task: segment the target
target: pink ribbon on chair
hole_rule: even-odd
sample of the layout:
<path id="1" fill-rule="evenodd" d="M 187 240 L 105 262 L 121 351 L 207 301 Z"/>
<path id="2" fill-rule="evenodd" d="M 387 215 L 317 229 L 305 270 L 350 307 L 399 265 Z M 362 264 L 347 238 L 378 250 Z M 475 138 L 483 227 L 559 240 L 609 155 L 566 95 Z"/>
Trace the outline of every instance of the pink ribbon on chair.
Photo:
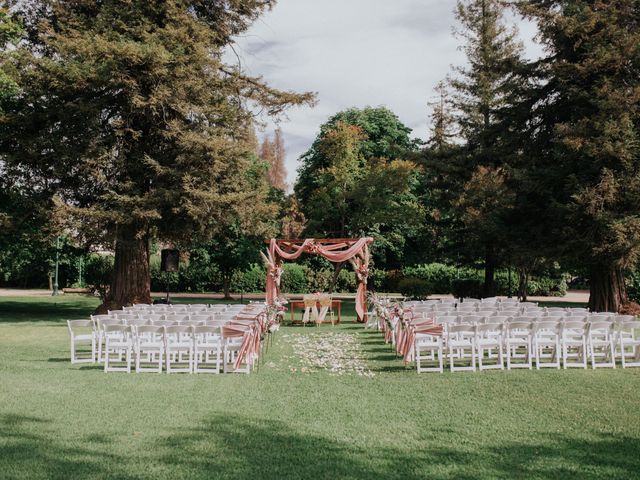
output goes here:
<path id="1" fill-rule="evenodd" d="M 406 364 L 413 360 L 413 358 L 415 351 L 414 347 L 417 334 L 426 334 L 436 336 L 442 336 L 443 332 L 443 327 L 434 323 L 432 319 L 423 320 L 418 323 L 410 325 L 407 330 L 402 348 L 402 354 L 404 363 Z"/>
<path id="2" fill-rule="evenodd" d="M 248 326 L 241 324 L 230 324 L 223 327 L 223 337 L 227 338 L 232 337 L 243 337 L 243 339 L 235 362 L 233 368 L 237 370 L 250 354 L 254 353 L 255 347 L 255 328 L 252 326 Z"/>

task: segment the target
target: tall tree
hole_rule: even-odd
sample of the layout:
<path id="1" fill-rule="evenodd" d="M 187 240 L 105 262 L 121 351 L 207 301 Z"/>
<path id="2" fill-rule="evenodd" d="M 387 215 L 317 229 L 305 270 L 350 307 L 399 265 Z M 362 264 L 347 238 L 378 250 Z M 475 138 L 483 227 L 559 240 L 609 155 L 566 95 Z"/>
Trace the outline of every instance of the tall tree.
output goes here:
<path id="1" fill-rule="evenodd" d="M 284 139 L 281 128 L 278 127 L 274 133 L 274 144 L 275 154 L 274 163 L 270 166 L 269 173 L 272 186 L 286 192 L 287 188 L 286 176 L 287 178 L 287 171 L 285 166 L 286 154 Z"/>
<path id="2" fill-rule="evenodd" d="M 407 236 L 421 223 L 424 213 L 413 195 L 413 189 L 417 175 L 415 164 L 405 159 L 416 147 L 409 137 L 409 131 L 389 109 L 368 107 L 364 109 L 352 109 L 336 114 L 320 127 L 320 132 L 309 150 L 303 156 L 295 191 L 308 222 L 305 231 L 308 236 L 353 236 L 370 235 L 376 239 L 373 248 L 374 258 L 378 265 L 397 263 L 402 257 Z"/>
<path id="3" fill-rule="evenodd" d="M 595 311 L 617 311 L 627 298 L 623 270 L 636 267 L 640 250 L 640 109 L 640 6 L 637 0 L 590 1 L 530 0 L 519 4 L 522 13 L 537 23 L 546 52 L 546 57 L 530 65 L 526 73 L 534 84 L 520 108 L 523 144 L 519 147 L 525 154 L 519 167 L 528 180 L 526 193 L 539 199 L 540 216 L 554 245 L 548 246 L 560 257 L 576 266 L 587 266 L 590 272 L 590 308 Z"/>
<path id="4" fill-rule="evenodd" d="M 286 153 L 282 131 L 279 127 L 274 132 L 273 141 L 269 135 L 265 135 L 261 144 L 259 155 L 261 159 L 267 163 L 268 167 L 267 173 L 270 184 L 275 188 L 284 191 L 288 190 L 286 180 L 287 173 L 285 165 Z"/>
<path id="5" fill-rule="evenodd" d="M 33 185 L 57 200 L 57 214 L 79 233 L 101 242 L 113 238 L 115 254 L 114 276 L 108 301 L 109 308 L 136 302 L 150 302 L 149 243 L 152 235 L 170 241 L 211 237 L 223 225 L 248 212 L 260 200 L 248 186 L 244 174 L 252 159 L 246 133 L 252 117 L 245 104 L 258 104 L 275 116 L 291 105 L 312 102 L 313 96 L 276 90 L 221 61 L 224 49 L 274 2 L 270 0 L 222 1 L 217 0 L 75 1 L 38 0 L 18 4 L 17 12 L 27 31 L 27 40 L 19 44 L 12 71 L 21 90 L 18 96 L 1 104 L 0 151 L 6 174 L 15 182 Z"/>
<path id="6" fill-rule="evenodd" d="M 443 82 L 439 82 L 434 89 L 436 96 L 428 105 L 430 109 L 430 124 L 429 137 L 427 143 L 427 147 L 433 150 L 441 151 L 452 145 L 455 135 L 455 121 L 452 110 L 450 94 L 447 90 L 447 85 Z"/>
<path id="7" fill-rule="evenodd" d="M 456 68 L 449 81 L 453 90 L 452 101 L 458 132 L 464 144 L 453 159 L 458 165 L 459 176 L 450 178 L 456 191 L 477 190 L 473 184 L 477 179 L 485 176 L 486 168 L 499 168 L 503 166 L 506 155 L 502 149 L 504 132 L 498 128 L 500 110 L 505 108 L 516 78 L 514 74 L 520 63 L 521 45 L 517 40 L 517 31 L 505 25 L 503 1 L 497 0 L 466 0 L 457 2 L 456 17 L 460 24 L 456 33 L 464 42 L 463 49 L 467 58 L 467 66 Z M 478 230 L 475 222 L 463 223 L 463 230 L 453 235 L 465 239 L 466 246 L 473 252 L 484 252 L 485 275 L 484 284 L 484 295 L 489 296 L 496 295 L 494 273 L 499 262 L 500 236 L 494 228 Z M 482 218 L 495 224 L 504 213 L 494 202 L 483 202 L 482 196 L 474 195 L 466 198 L 474 198 L 479 202 L 472 206 L 467 202 L 457 204 L 464 209 L 458 213 L 462 219 Z M 469 209 L 485 211 L 479 215 L 468 215 Z M 498 196 L 499 191 L 485 191 L 488 196 Z M 484 187 L 498 186 L 494 183 L 484 182 Z M 476 242 L 468 241 L 475 238 Z"/>

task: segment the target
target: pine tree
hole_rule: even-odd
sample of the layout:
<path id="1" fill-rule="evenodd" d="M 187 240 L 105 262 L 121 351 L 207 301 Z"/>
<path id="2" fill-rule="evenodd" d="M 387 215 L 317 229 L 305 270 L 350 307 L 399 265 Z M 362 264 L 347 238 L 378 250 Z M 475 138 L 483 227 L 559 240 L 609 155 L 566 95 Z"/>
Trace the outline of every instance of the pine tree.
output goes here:
<path id="1" fill-rule="evenodd" d="M 439 82 L 435 88 L 436 98 L 432 101 L 428 103 L 430 110 L 430 126 L 429 137 L 427 141 L 427 147 L 432 150 L 441 151 L 452 145 L 455 134 L 454 130 L 455 122 L 452 111 L 450 95 L 444 82 Z"/>
<path id="2" fill-rule="evenodd" d="M 313 95 L 278 91 L 222 62 L 223 49 L 275 2 L 270 0 L 221 1 L 217 0 L 73 1 L 36 0 L 18 4 L 18 15 L 27 30 L 27 40 L 19 45 L 14 66 L 15 81 L 22 89 L 18 98 L 1 102 L 0 155 L 13 182 L 35 185 L 56 200 L 56 214 L 83 237 L 98 243 L 114 242 L 115 270 L 107 307 L 112 308 L 136 302 L 150 302 L 149 247 L 151 238 L 178 242 L 210 237 L 218 228 L 241 216 L 243 228 L 250 228 L 264 198 L 249 186 L 252 152 L 245 133 L 254 119 L 246 104 L 257 104 L 275 116 L 293 104 L 313 102 Z"/>
<path id="3" fill-rule="evenodd" d="M 537 218 L 545 227 L 550 239 L 548 248 L 570 265 L 588 268 L 591 292 L 589 306 L 593 311 L 617 311 L 627 299 L 624 277 L 624 270 L 636 268 L 640 252 L 640 110 L 640 6 L 637 0 L 593 1 L 531 0 L 520 4 L 522 13 L 537 22 L 547 54 L 541 61 L 531 64 L 527 71 L 529 81 L 536 87 L 529 89 L 520 109 L 523 144 L 519 147 L 524 153 L 519 168 L 527 179 L 525 194 L 537 200 L 539 212 Z"/>
<path id="4" fill-rule="evenodd" d="M 459 202 L 453 207 L 458 209 L 458 217 L 463 219 L 482 218 L 484 223 L 480 230 L 476 222 L 464 222 L 463 231 L 452 232 L 451 237 L 465 238 L 465 248 L 471 252 L 484 251 L 485 266 L 484 295 L 493 296 L 496 291 L 494 273 L 498 265 L 501 246 L 499 229 L 503 212 L 490 198 L 500 194 L 504 182 L 500 182 L 500 191 L 483 190 L 488 202 L 483 201 L 482 196 L 477 194 L 476 179 L 487 176 L 487 169 L 492 169 L 501 176 L 506 173 L 500 170 L 507 156 L 502 149 L 504 132 L 499 129 L 500 111 L 506 107 L 511 91 L 515 88 L 513 72 L 518 68 L 522 46 L 517 40 L 517 31 L 505 26 L 503 1 L 497 0 L 469 0 L 457 2 L 456 16 L 461 26 L 456 32 L 458 37 L 464 40 L 463 50 L 467 56 L 468 66 L 456 68 L 449 81 L 452 90 L 452 102 L 458 134 L 465 143 L 452 160 L 457 166 L 452 169 L 459 174 L 447 177 L 453 182 L 449 189 L 462 195 L 465 190 L 475 190 L 476 194 L 465 198 L 474 198 L 478 203 Z M 488 188 L 499 184 L 483 181 L 483 186 Z M 476 210 L 484 210 L 483 214 L 477 214 Z M 490 228 L 487 222 L 493 224 Z"/>

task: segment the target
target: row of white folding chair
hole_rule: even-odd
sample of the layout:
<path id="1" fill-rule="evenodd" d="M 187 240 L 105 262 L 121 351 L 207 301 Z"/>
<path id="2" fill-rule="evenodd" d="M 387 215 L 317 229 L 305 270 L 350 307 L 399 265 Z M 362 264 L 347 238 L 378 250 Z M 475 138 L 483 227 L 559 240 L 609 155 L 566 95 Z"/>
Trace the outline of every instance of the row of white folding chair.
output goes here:
<path id="1" fill-rule="evenodd" d="M 123 371 L 130 372 L 134 354 L 136 372 L 162 372 L 163 364 L 166 372 L 205 373 L 219 373 L 222 367 L 224 372 L 233 371 L 240 373 L 249 373 L 254 363 L 254 358 L 248 358 L 244 365 L 236 370 L 231 366 L 234 356 L 240 349 L 242 343 L 237 337 L 223 338 L 221 327 L 205 326 L 160 326 L 146 325 L 137 327 L 124 325 L 106 325 L 105 330 L 105 372 Z M 113 366 L 114 362 L 122 363 L 124 356 L 124 365 Z"/>
<path id="2" fill-rule="evenodd" d="M 106 325 L 105 330 L 105 372 L 123 371 L 131 372 L 132 356 L 135 356 L 135 372 L 162 372 L 163 364 L 167 373 L 177 372 L 216 373 L 220 371 L 222 352 L 221 327 L 205 326 L 194 327 L 184 326 L 158 326 L 148 325 L 140 326 L 116 325 Z M 113 365 L 113 363 L 121 363 L 124 355 L 124 365 Z M 211 363 L 210 356 L 215 355 L 215 361 Z M 183 356 L 187 356 L 187 361 L 183 360 Z"/>
<path id="3" fill-rule="evenodd" d="M 145 312 L 129 313 L 122 313 L 112 312 L 107 315 L 94 316 L 94 317 L 107 318 L 116 318 L 124 322 L 134 322 L 140 319 L 159 320 L 168 320 L 178 322 L 193 320 L 229 319 L 232 319 L 244 312 L 227 311 L 218 313 L 208 312 L 193 312 L 171 313 L 166 312 L 162 313 L 149 313 Z"/>
<path id="4" fill-rule="evenodd" d="M 637 334 L 640 330 L 640 321 L 627 322 L 616 324 L 605 320 L 586 323 L 579 320 L 560 321 L 548 319 L 536 322 L 522 321 L 513 321 L 509 323 L 469 324 L 449 325 L 443 337 L 420 335 L 416 338 L 416 365 L 418 372 L 431 371 L 442 371 L 443 357 L 443 348 L 447 348 L 451 371 L 462 370 L 476 370 L 476 358 L 481 370 L 491 368 L 504 368 L 503 359 L 506 351 L 507 368 L 532 368 L 533 358 L 538 369 L 544 367 L 561 368 L 561 361 L 564 368 L 576 367 L 587 368 L 588 358 L 593 368 L 606 367 L 615 368 L 616 357 L 620 360 L 623 368 L 630 366 L 640 366 L 640 339 Z M 434 367 L 425 367 L 420 363 L 424 360 L 434 360 L 437 356 L 440 365 Z M 455 359 L 469 359 L 471 364 L 461 367 L 455 365 Z M 485 351 L 495 363 L 489 366 L 483 365 Z M 524 363 L 513 363 L 512 359 L 524 359 Z M 497 357 L 491 353 L 493 348 L 497 351 Z M 423 350 L 427 351 L 426 355 L 421 354 Z"/>
<path id="5" fill-rule="evenodd" d="M 106 315 L 96 315 L 92 317 L 95 340 L 97 345 L 96 356 L 98 362 L 103 362 L 103 346 L 105 342 L 105 333 L 104 328 L 108 325 L 119 325 L 142 326 L 146 325 L 165 326 L 187 325 L 188 326 L 223 326 L 233 319 L 208 316 L 186 316 L 179 318 L 164 319 L 165 316 L 152 317 L 143 315 L 137 318 L 116 318 Z"/>
<path id="6" fill-rule="evenodd" d="M 164 306 L 156 306 L 158 305 L 139 308 L 125 307 L 121 310 L 108 311 L 111 314 L 133 314 L 140 313 L 163 314 L 194 313 L 214 313 L 243 310 L 247 306 L 242 305 L 241 308 L 231 308 L 226 305 L 215 306 L 199 305 L 196 306 L 184 305 L 172 307 Z"/>

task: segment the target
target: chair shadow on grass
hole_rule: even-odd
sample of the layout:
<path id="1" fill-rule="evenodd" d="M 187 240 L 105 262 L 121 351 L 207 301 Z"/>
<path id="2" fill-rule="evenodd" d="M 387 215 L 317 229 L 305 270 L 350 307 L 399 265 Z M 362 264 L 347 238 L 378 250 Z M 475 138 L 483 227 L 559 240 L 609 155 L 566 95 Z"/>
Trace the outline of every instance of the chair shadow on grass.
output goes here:
<path id="1" fill-rule="evenodd" d="M 539 479 L 553 478 L 591 480 L 603 478 L 637 478 L 640 471 L 640 439 L 602 435 L 583 438 L 553 434 L 541 435 L 536 443 L 508 443 L 484 446 L 475 444 L 450 445 L 438 441 L 439 431 L 427 429 L 421 432 L 422 438 L 396 440 L 391 432 L 383 441 L 364 438 L 362 444 L 301 432 L 284 422 L 227 414 L 215 414 L 200 421 L 197 426 L 189 425 L 169 431 L 145 444 L 145 456 L 136 450 L 117 455 L 109 452 L 116 439 L 102 434 L 89 434 L 80 445 L 74 440 L 66 444 L 56 435 L 54 422 L 41 418 L 10 414 L 0 416 L 0 468 L 6 478 L 141 478 L 140 471 L 148 478 L 298 479 L 302 478 L 325 479 L 458 479 L 469 480 L 479 478 Z"/>

